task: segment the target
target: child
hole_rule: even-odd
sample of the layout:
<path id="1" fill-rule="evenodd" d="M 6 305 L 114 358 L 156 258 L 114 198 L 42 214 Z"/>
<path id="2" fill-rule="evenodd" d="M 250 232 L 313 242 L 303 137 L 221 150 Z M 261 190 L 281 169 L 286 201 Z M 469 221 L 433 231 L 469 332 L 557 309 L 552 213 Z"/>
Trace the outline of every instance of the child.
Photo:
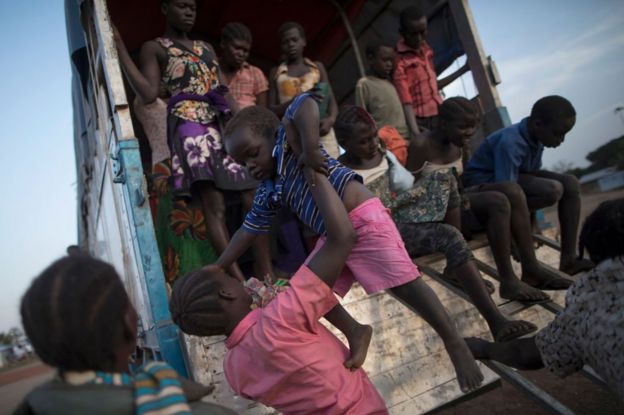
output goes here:
<path id="1" fill-rule="evenodd" d="M 189 406 L 186 400 L 199 400 L 212 389 L 178 377 L 175 371 L 163 362 L 153 362 L 136 371 L 133 375 L 128 375 L 131 355 L 136 351 L 137 327 L 137 315 L 114 268 L 105 263 L 82 254 L 77 253 L 54 262 L 35 279 L 23 297 L 21 304 L 22 323 L 26 334 L 31 341 L 36 353 L 43 362 L 58 369 L 57 377 L 32 391 L 24 400 L 15 414 L 122 414 L 151 412 L 185 414 L 195 413 L 232 414 L 230 410 L 211 404 L 196 402 Z"/>
<path id="2" fill-rule="evenodd" d="M 451 173 L 441 173 L 420 180 L 414 188 L 394 196 L 390 190 L 389 166 L 392 161 L 387 161 L 386 156 L 379 146 L 374 122 L 368 113 L 360 107 L 350 106 L 341 110 L 337 119 L 335 127 L 338 141 L 346 151 L 339 160 L 364 178 L 364 184 L 381 199 L 386 207 L 392 209 L 393 217 L 410 255 L 425 255 L 434 252 L 443 252 L 447 259 L 447 269 L 452 270 L 459 278 L 460 285 L 464 288 L 486 320 L 495 339 L 506 341 L 535 331 L 536 327 L 529 322 L 508 320 L 498 309 L 487 292 L 474 261 L 472 254 L 460 232 L 448 224 L 441 223 L 447 211 L 460 202 L 456 187 L 449 184 L 449 179 L 456 180 Z M 431 216 L 437 211 L 438 217 Z"/>
<path id="3" fill-rule="evenodd" d="M 306 45 L 305 33 L 303 27 L 295 22 L 286 22 L 279 29 L 281 51 L 285 60 L 277 67 L 271 69 L 269 77 L 270 86 L 269 91 L 269 106 L 280 118 L 294 98 L 300 93 L 312 90 L 323 98 L 319 104 L 320 110 L 320 122 L 319 126 L 321 137 L 320 142 L 332 157 L 338 157 L 339 150 L 332 127 L 338 112 L 338 108 L 333 93 L 325 68 L 321 62 L 308 59 L 303 56 L 303 52 Z"/>
<path id="4" fill-rule="evenodd" d="M 240 109 L 253 105 L 267 106 L 267 101 L 268 81 L 262 72 L 258 67 L 251 65 L 246 61 L 250 52 L 252 41 L 252 36 L 250 30 L 243 23 L 233 22 L 225 25 L 221 33 L 221 46 L 223 55 L 220 61 L 221 67 L 222 82 L 229 87 L 229 92 L 236 101 Z"/>
<path id="5" fill-rule="evenodd" d="M 506 299 L 530 302 L 546 301 L 550 297 L 535 287 L 547 289 L 567 289 L 571 282 L 554 274 L 540 265 L 536 257 L 532 241 L 530 218 L 525 199 L 521 188 L 513 182 L 483 184 L 466 190 L 464 194 L 470 204 L 462 210 L 459 206 L 447 215 L 447 222 L 458 228 L 485 229 L 501 279 L 500 296 Z M 438 127 L 421 135 L 410 143 L 407 168 L 422 176 L 438 170 L 453 168 L 459 177 L 463 171 L 463 157 L 469 149 L 469 145 L 465 145 L 473 135 L 478 125 L 478 113 L 475 107 L 468 99 L 461 97 L 453 97 L 444 101 L 440 108 Z M 511 247 L 512 239 L 516 244 L 522 266 L 522 279 L 518 280 L 511 263 Z"/>
<path id="6" fill-rule="evenodd" d="M 496 360 L 519 369 L 530 370 L 546 367 L 561 377 L 565 377 L 579 370 L 586 364 L 592 367 L 620 399 L 624 400 L 624 308 L 624 198 L 602 203 L 586 220 L 580 235 L 580 247 L 587 250 L 591 259 L 598 265 L 575 282 L 566 294 L 566 308 L 546 327 L 535 336 L 506 343 L 491 343 L 477 338 L 467 339 L 475 358 Z"/>
<path id="7" fill-rule="evenodd" d="M 396 46 L 395 71 L 393 81 L 403 105 L 406 118 L 410 126 L 416 124 L 420 127 L 431 129 L 435 127 L 438 108 L 442 101 L 439 91 L 469 70 L 467 64 L 462 67 L 452 74 L 438 81 L 433 64 L 433 51 L 426 42 L 427 28 L 427 18 L 424 12 L 417 6 L 409 6 L 401 11 L 399 32 L 401 36 Z"/>
<path id="8" fill-rule="evenodd" d="M 372 42 L 366 48 L 366 54 L 369 64 L 369 70 L 370 74 L 358 80 L 355 91 L 355 103 L 370 113 L 379 129 L 379 136 L 386 144 L 387 148 L 392 151 L 404 166 L 407 159 L 407 141 L 412 134 L 416 134 L 419 128 L 415 125 L 408 126 L 399 97 L 394 86 L 389 79 L 392 73 L 394 57 L 394 51 L 392 47 L 379 42 Z M 410 121 L 415 119 L 411 116 Z"/>
<path id="9" fill-rule="evenodd" d="M 387 414 L 385 403 L 368 378 L 364 370 L 350 371 L 341 366 L 348 353 L 344 345 L 317 321 L 339 303 L 331 290 L 357 237 L 340 199 L 326 177 L 306 168 L 307 178 L 313 183 L 308 189 L 328 230 L 326 244 L 309 258 L 308 265 L 302 265 L 290 281 L 290 287 L 265 307 L 251 310 L 252 298 L 242 285 L 215 266 L 210 266 L 189 275 L 174 285 L 170 306 L 173 319 L 185 333 L 203 336 L 225 334 L 227 351 L 224 361 L 224 370 L 227 381 L 238 395 L 264 403 L 283 413 L 320 413 Z"/>
<path id="10" fill-rule="evenodd" d="M 519 123 L 502 129 L 490 135 L 480 146 L 467 164 L 464 179 L 466 186 L 471 186 L 508 181 L 517 182 L 524 191 L 529 209 L 536 210 L 558 203 L 558 207 L 561 235 L 561 245 L 560 270 L 571 275 L 589 269 L 594 265 L 589 261 L 576 256 L 576 240 L 580 214 L 580 187 L 577 179 L 572 175 L 555 173 L 542 169 L 542 155 L 545 147 L 554 148 L 563 143 L 565 136 L 574 126 L 576 119 L 575 109 L 567 99 L 559 96 L 547 96 L 537 101 L 531 111 L 531 115 Z"/>
<path id="11" fill-rule="evenodd" d="M 244 252 L 257 235 L 268 231 L 271 219 L 282 206 L 290 208 L 300 220 L 321 235 L 328 229 L 311 197 L 311 187 L 305 182 L 299 167 L 299 162 L 326 174 L 345 206 L 357 232 L 358 240 L 347 260 L 344 272 L 334 286 L 334 291 L 342 297 L 348 292 L 354 280 L 358 280 L 369 294 L 387 289 L 418 311 L 441 336 L 457 371 L 460 387 L 465 391 L 475 388 L 482 382 L 482 375 L 472 359 L 466 355 L 467 350 L 436 296 L 419 277 L 418 271 L 406 252 L 393 222 L 383 205 L 362 184 L 358 176 L 327 155 L 318 142 L 318 106 L 308 93 L 298 96 L 287 110 L 282 126 L 278 129 L 278 121 L 273 114 L 259 107 L 245 109 L 235 116 L 226 127 L 225 149 L 238 161 L 246 164 L 253 176 L 262 182 L 257 191 L 253 207 L 241 228 L 235 233 L 230 244 L 217 261 L 218 266 L 226 267 Z M 313 253 L 317 252 L 323 245 L 325 237 L 321 236 Z M 330 312 L 327 319 L 334 324 L 334 317 Z"/>

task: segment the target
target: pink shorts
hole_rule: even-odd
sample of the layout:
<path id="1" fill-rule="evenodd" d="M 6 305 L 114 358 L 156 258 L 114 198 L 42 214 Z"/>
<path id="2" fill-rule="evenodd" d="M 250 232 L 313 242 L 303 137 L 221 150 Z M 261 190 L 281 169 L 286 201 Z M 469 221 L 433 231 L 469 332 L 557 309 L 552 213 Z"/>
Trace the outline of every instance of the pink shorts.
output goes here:
<path id="1" fill-rule="evenodd" d="M 364 202 L 355 208 L 349 213 L 349 217 L 357 234 L 358 239 L 346 261 L 344 269 L 334 285 L 333 291 L 342 297 L 346 295 L 355 281 L 359 282 L 368 294 L 402 285 L 418 278 L 420 274 L 406 250 L 401 237 L 389 213 L 378 198 L 372 198 Z M 306 261 L 306 265 L 323 245 L 326 239 L 323 235 L 317 242 L 314 249 Z"/>

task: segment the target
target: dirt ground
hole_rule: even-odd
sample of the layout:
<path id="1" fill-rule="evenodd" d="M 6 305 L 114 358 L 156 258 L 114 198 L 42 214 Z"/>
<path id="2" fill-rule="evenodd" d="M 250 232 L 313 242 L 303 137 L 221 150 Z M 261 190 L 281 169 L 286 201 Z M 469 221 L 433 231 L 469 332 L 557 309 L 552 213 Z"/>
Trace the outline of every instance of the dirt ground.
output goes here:
<path id="1" fill-rule="evenodd" d="M 53 375 L 53 369 L 39 362 L 0 373 L 0 415 L 11 414 L 21 401 L 25 395 L 37 386 L 50 379 Z"/>

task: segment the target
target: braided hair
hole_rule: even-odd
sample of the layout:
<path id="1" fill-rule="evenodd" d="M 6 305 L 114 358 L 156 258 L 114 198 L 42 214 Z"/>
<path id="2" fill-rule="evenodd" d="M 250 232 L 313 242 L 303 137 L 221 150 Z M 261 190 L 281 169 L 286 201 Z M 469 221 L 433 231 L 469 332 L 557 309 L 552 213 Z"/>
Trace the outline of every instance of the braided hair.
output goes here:
<path id="1" fill-rule="evenodd" d="M 367 125 L 376 130 L 377 129 L 375 121 L 372 117 L 364 108 L 353 105 L 344 105 L 340 110 L 333 127 L 338 142 L 343 148 L 350 138 L 352 138 L 353 129 L 356 124 L 361 123 Z"/>
<path id="2" fill-rule="evenodd" d="M 78 254 L 59 259 L 48 267 L 34 280 L 22 299 L 20 309 L 23 327 L 37 354 L 44 362 L 61 370 L 84 371 L 90 370 L 113 371 L 116 363 L 115 352 L 121 341 L 134 341 L 136 333 L 130 333 L 125 323 L 125 316 L 131 304 L 119 276 L 111 265 L 86 255 Z"/>
<path id="3" fill-rule="evenodd" d="M 439 118 L 441 122 L 449 122 L 459 120 L 468 119 L 478 121 L 479 115 L 478 109 L 476 107 L 471 101 L 464 97 L 457 96 L 446 99 L 439 107 Z"/>
<path id="4" fill-rule="evenodd" d="M 236 113 L 233 118 L 229 120 L 225 127 L 223 134 L 223 138 L 226 140 L 234 131 L 240 128 L 247 127 L 255 134 L 259 135 L 268 139 L 273 138 L 279 126 L 280 121 L 274 113 L 265 107 L 259 106 L 251 106 L 243 109 Z"/>
<path id="5" fill-rule="evenodd" d="M 585 249 L 588 251 L 591 260 L 596 264 L 604 260 L 624 255 L 624 198 L 602 202 L 586 219 L 579 236 L 579 251 L 581 256 Z"/>
<path id="6" fill-rule="evenodd" d="M 226 323 L 222 315 L 223 310 L 220 304 L 218 295 L 219 285 L 205 270 L 199 270 L 190 273 L 175 282 L 170 301 L 169 307 L 173 320 L 183 332 L 192 335 L 205 336 L 223 334 Z"/>
<path id="7" fill-rule="evenodd" d="M 251 45 L 252 41 L 252 35 L 248 27 L 242 23 L 238 22 L 232 22 L 225 25 L 222 30 L 221 35 L 221 40 L 224 44 L 231 42 L 235 40 L 241 40 L 246 42 Z"/>
<path id="8" fill-rule="evenodd" d="M 530 116 L 531 118 L 538 119 L 547 124 L 556 119 L 568 118 L 576 116 L 576 112 L 570 101 L 563 97 L 555 95 L 544 97 L 535 102 L 532 108 Z"/>

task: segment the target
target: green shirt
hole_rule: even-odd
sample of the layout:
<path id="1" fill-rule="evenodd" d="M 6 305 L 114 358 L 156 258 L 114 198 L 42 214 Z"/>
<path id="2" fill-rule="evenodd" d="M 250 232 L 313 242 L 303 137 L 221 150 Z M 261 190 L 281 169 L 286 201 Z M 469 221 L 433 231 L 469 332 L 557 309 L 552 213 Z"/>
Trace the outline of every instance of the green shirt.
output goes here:
<path id="1" fill-rule="evenodd" d="M 368 111 L 376 122 L 378 128 L 388 125 L 395 127 L 398 132 L 405 138 L 409 138 L 409 130 L 407 126 L 403 109 L 401 102 L 394 86 L 389 80 L 383 79 L 373 76 L 366 76 L 358 80 L 355 91 L 355 99 L 356 105 L 362 107 Z"/>

